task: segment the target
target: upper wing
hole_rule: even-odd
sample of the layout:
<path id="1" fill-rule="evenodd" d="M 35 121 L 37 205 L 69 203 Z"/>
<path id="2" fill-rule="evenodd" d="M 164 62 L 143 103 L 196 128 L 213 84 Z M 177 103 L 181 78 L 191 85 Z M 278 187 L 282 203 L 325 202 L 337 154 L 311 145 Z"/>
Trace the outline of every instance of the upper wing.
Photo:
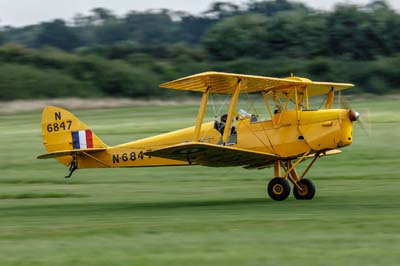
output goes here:
<path id="1" fill-rule="evenodd" d="M 249 93 L 263 91 L 267 92 L 274 91 L 281 94 L 287 95 L 293 94 L 295 87 L 301 92 L 308 88 L 307 92 L 309 96 L 315 96 L 328 93 L 333 87 L 335 91 L 350 88 L 355 85 L 347 83 L 315 82 L 308 79 L 299 77 L 279 78 L 251 75 L 217 72 L 204 72 L 194 75 L 185 77 L 172 81 L 161 84 L 160 87 L 181 90 L 204 92 L 208 89 L 210 93 L 227 94 L 232 94 L 235 88 L 235 84 L 240 80 L 240 93 Z"/>
<path id="2" fill-rule="evenodd" d="M 248 93 L 262 91 L 270 87 L 286 85 L 290 85 L 294 81 L 282 79 L 269 77 L 249 75 L 219 72 L 204 72 L 194 75 L 185 77 L 172 81 L 161 84 L 160 87 L 181 90 L 205 92 L 209 87 L 210 93 L 229 94 L 233 93 L 238 80 L 241 80 L 240 89 L 240 93 Z M 293 83 L 299 83 L 301 82 L 295 81 Z"/>
<path id="3" fill-rule="evenodd" d="M 354 87 L 354 84 L 346 83 L 342 83 L 324 82 L 313 82 L 312 84 L 307 86 L 308 94 L 310 97 L 319 95 L 326 94 L 332 89 L 335 91 L 340 91 L 346 89 L 348 89 Z"/>
<path id="4" fill-rule="evenodd" d="M 207 166 L 221 167 L 226 166 L 244 166 L 256 164 L 266 164 L 273 163 L 278 157 L 273 154 L 266 153 L 247 150 L 226 146 L 222 146 L 204 143 L 192 142 L 194 143 L 185 143 L 171 146 L 152 151 L 149 151 L 144 154 L 159 157 L 184 161 L 188 161 L 191 164 L 197 164 Z"/>

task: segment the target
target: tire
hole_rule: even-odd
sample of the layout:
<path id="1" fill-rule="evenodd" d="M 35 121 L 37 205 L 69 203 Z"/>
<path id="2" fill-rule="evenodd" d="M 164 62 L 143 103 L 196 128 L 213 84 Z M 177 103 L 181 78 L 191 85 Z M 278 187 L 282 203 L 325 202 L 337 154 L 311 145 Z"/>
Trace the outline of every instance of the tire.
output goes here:
<path id="1" fill-rule="evenodd" d="M 307 179 L 303 179 L 299 181 L 299 185 L 303 188 L 303 191 L 299 191 L 296 186 L 294 187 L 293 192 L 295 198 L 299 200 L 309 200 L 313 199 L 314 196 L 316 191 L 315 186 L 311 180 Z"/>
<path id="2" fill-rule="evenodd" d="M 278 201 L 282 201 L 286 199 L 289 196 L 290 192 L 290 187 L 289 183 L 286 179 L 278 177 L 276 177 L 271 180 L 268 185 L 268 189 L 267 190 L 270 197 L 274 200 Z"/>

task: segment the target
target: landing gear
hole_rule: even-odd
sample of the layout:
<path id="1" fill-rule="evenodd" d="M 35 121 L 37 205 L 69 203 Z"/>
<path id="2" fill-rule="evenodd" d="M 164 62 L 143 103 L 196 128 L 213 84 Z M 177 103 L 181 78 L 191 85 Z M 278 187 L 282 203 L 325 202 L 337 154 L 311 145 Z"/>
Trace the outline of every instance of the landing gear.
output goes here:
<path id="1" fill-rule="evenodd" d="M 294 162 L 290 160 L 283 161 L 279 160 L 274 163 L 274 173 L 276 177 L 271 180 L 268 185 L 268 193 L 270 197 L 274 200 L 279 201 L 285 200 L 289 196 L 290 192 L 290 186 L 288 180 L 293 184 L 293 193 L 295 198 L 299 200 L 311 200 L 315 195 L 316 190 L 314 184 L 308 179 L 304 179 L 304 177 L 318 158 L 320 154 L 316 153 L 314 157 L 301 176 L 298 175 L 295 169 L 296 166 L 306 158 L 309 152 L 304 154 Z M 281 168 L 283 168 L 285 172 L 282 178 L 281 176 Z"/>
<path id="2" fill-rule="evenodd" d="M 286 199 L 289 196 L 290 192 L 290 187 L 289 183 L 286 179 L 278 177 L 274 178 L 269 182 L 267 191 L 268 191 L 269 196 L 273 199 L 277 201 L 282 201 Z"/>

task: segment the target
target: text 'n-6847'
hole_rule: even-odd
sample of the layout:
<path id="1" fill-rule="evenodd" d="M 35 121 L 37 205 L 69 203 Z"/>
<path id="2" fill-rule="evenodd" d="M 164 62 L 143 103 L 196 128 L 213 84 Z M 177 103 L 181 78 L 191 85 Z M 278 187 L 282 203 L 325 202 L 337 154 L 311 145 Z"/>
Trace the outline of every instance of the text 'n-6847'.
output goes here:
<path id="1" fill-rule="evenodd" d="M 46 128 L 48 133 L 54 132 L 70 130 L 71 129 L 72 121 L 70 120 L 66 120 L 68 121 L 56 122 L 47 124 Z"/>
<path id="2" fill-rule="evenodd" d="M 143 151 L 138 151 L 140 152 L 134 152 L 118 154 L 113 154 L 112 157 L 113 163 L 120 163 L 120 161 L 125 162 L 129 161 L 144 160 L 145 158 Z M 150 160 L 151 156 L 150 156 L 145 156 L 148 157 Z"/>

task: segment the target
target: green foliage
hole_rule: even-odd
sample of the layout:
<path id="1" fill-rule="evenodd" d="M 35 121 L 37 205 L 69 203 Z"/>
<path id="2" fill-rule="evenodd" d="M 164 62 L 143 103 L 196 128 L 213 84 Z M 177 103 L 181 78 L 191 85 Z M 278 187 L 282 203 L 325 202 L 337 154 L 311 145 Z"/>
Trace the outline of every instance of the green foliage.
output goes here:
<path id="1" fill-rule="evenodd" d="M 106 94 L 112 96 L 144 97 L 153 95 L 159 82 L 154 76 L 154 73 L 146 69 L 137 68 L 120 61 L 109 61 L 97 58 L 96 60 L 91 59 L 97 66 L 105 66 L 102 64 L 107 64 L 107 66 L 93 73 L 93 79 L 98 88 Z"/>
<path id="2" fill-rule="evenodd" d="M 80 56 L 63 52 L 59 50 L 50 49 L 44 50 L 32 50 L 17 46 L 5 46 L 0 49 L 0 59 L 3 63 L 2 75 L 7 79 L 7 87 L 3 81 L 4 91 L 10 91 L 10 93 L 2 95 L 3 99 L 26 98 L 76 96 L 98 96 L 102 95 L 117 96 L 126 96 L 130 97 L 137 96 L 144 97 L 152 94 L 157 87 L 159 81 L 151 70 L 139 68 L 122 61 L 114 60 L 108 60 L 104 58 L 91 55 L 85 56 Z M 16 72 L 15 68 L 22 69 Z M 26 74 L 28 79 L 24 78 Z"/>
<path id="3" fill-rule="evenodd" d="M 89 83 L 75 79 L 69 75 L 60 72 L 55 70 L 45 69 L 39 69 L 35 67 L 26 65 L 7 63 L 9 64 L 0 64 L 0 92 L 1 90 L 0 99 L 1 100 L 24 99 L 62 97 L 89 97 L 102 95 L 98 90 Z"/>
<path id="4" fill-rule="evenodd" d="M 36 47 L 52 46 L 68 51 L 72 50 L 80 45 L 80 41 L 77 36 L 72 30 L 72 29 L 67 26 L 63 20 L 57 19 L 55 21 L 43 23 L 41 29 L 37 35 L 33 45 Z"/>
<path id="5" fill-rule="evenodd" d="M 206 49 L 212 58 L 226 60 L 231 60 L 242 56 L 246 56 L 250 55 L 256 57 L 258 52 L 263 51 L 264 45 L 258 38 L 262 38 L 262 34 L 266 23 L 266 18 L 260 15 L 253 14 L 249 15 L 237 16 L 225 19 L 213 26 L 203 39 L 203 43 Z"/>
<path id="6" fill-rule="evenodd" d="M 95 38 L 99 44 L 110 44 L 125 40 L 127 34 L 127 30 L 124 24 L 119 22 L 120 21 L 112 20 L 106 20 L 102 26 L 103 27 L 96 27 L 94 33 Z"/>
<path id="7" fill-rule="evenodd" d="M 276 0 L 274 1 L 250 1 L 248 4 L 248 11 L 251 12 L 263 14 L 267 16 L 273 16 L 281 12 L 290 11 L 301 11 L 299 12 L 308 11 L 312 10 L 305 5 L 301 3 L 284 0 Z"/>
<path id="8" fill-rule="evenodd" d="M 129 12 L 124 19 L 125 25 L 124 25 L 129 33 L 128 36 L 128 40 L 133 40 L 144 45 L 152 45 L 166 43 L 171 43 L 175 42 L 180 39 L 177 35 L 178 25 L 172 19 L 169 15 L 167 11 L 162 11 L 158 13 L 147 13 Z"/>
<path id="9" fill-rule="evenodd" d="M 241 6 L 231 3 L 218 1 L 210 5 L 209 9 L 197 16 L 167 9 L 143 12 L 131 11 L 122 16 L 117 16 L 110 10 L 96 7 L 87 15 L 77 15 L 71 24 L 59 19 L 19 28 L 7 27 L 0 28 L 0 44 L 5 43 L 0 49 L 0 62 L 4 67 L 9 64 L 36 68 L 36 75 L 50 70 L 81 85 L 96 95 L 127 97 L 163 97 L 174 93 L 158 89 L 158 83 L 207 70 L 216 70 L 273 76 L 303 75 L 313 79 L 352 82 L 359 87 L 352 92 L 386 93 L 398 89 L 398 62 L 400 51 L 400 14 L 393 10 L 383 1 L 375 1 L 363 6 L 345 4 L 337 5 L 333 11 L 326 12 L 316 11 L 303 4 L 284 0 L 250 1 Z M 53 93 L 26 93 L 43 97 L 64 96 L 63 92 L 57 95 Z M 20 96 L 11 93 L 6 99 Z M 27 83 L 26 88 L 32 87 Z"/>
<path id="10" fill-rule="evenodd" d="M 0 45 L 1 45 L 5 42 L 5 38 L 3 34 L 0 32 Z"/>
<path id="11" fill-rule="evenodd" d="M 332 13 L 320 13 L 304 8 L 283 8 L 278 12 L 272 12 L 269 16 L 252 14 L 232 17 L 221 20 L 209 29 L 203 38 L 203 45 L 213 59 L 228 60 L 242 56 L 250 56 L 256 58 L 287 57 L 308 58 L 316 56 L 346 56 L 355 59 L 370 60 L 380 55 L 386 56 L 395 54 L 400 52 L 399 46 L 400 26 L 400 16 L 385 5 L 371 5 L 364 9 L 351 5 L 339 5 Z M 266 12 L 253 11 L 257 13 L 270 13 Z M 286 1 L 276 1 L 286 3 Z M 269 2 L 265 2 L 267 7 Z"/>
<path id="12" fill-rule="evenodd" d="M 0 33 L 2 33 L 5 39 L 4 44 L 10 43 L 19 44 L 28 47 L 33 47 L 38 34 L 40 32 L 41 28 L 41 24 L 37 24 L 39 25 L 31 25 L 18 28 L 7 26 L 1 29 L 0 28 Z"/>
<path id="13" fill-rule="evenodd" d="M 181 22 L 179 25 L 179 36 L 188 43 L 193 44 L 198 44 L 207 30 L 219 20 L 213 18 L 207 17 L 203 17 L 187 15 L 180 18 Z"/>

